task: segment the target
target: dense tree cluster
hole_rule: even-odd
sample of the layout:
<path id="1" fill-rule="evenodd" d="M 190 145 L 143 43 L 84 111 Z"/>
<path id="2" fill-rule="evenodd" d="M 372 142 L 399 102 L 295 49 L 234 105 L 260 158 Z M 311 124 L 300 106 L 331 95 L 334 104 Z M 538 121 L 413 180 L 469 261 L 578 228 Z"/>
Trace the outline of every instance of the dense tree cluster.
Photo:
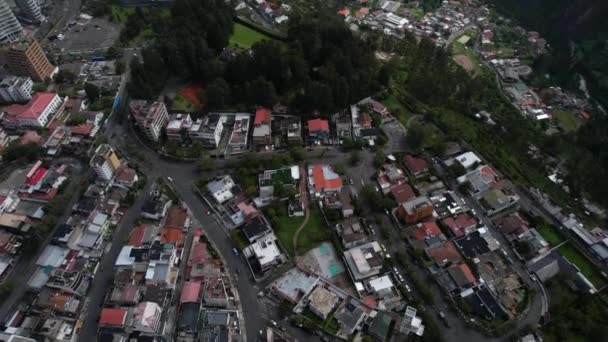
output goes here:
<path id="1" fill-rule="evenodd" d="M 272 105 L 278 102 L 285 103 L 305 114 L 318 110 L 325 116 L 380 89 L 389 79 L 386 72 L 375 59 L 373 51 L 333 16 L 303 19 L 293 16 L 289 29 L 287 42 L 268 40 L 255 44 L 251 51 L 221 60 L 218 56 L 227 45 L 232 29 L 232 12 L 222 0 L 212 1 L 177 0 L 172 7 L 170 25 L 158 34 L 159 38 L 155 45 L 142 51 L 143 64 L 138 61 L 131 62 L 132 80 L 129 90 L 134 97 L 155 98 L 168 76 L 175 76 L 192 79 L 207 86 L 200 96 L 209 109 L 217 109 L 226 106 Z"/>

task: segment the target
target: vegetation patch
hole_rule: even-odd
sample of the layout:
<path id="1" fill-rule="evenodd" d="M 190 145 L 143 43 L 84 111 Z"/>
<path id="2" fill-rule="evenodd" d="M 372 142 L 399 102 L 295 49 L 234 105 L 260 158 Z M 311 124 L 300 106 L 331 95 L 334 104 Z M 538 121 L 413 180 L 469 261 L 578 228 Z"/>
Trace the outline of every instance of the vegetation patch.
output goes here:
<path id="1" fill-rule="evenodd" d="M 272 38 L 264 34 L 250 28 L 244 25 L 239 23 L 235 23 L 234 26 L 233 33 L 230 38 L 229 42 L 231 46 L 235 47 L 244 48 L 249 48 L 259 41 L 266 40 L 271 40 Z"/>
<path id="2" fill-rule="evenodd" d="M 562 130 L 567 133 L 572 132 L 577 130 L 580 124 L 576 114 L 570 111 L 560 111 L 556 113 L 557 123 Z"/>
<path id="3" fill-rule="evenodd" d="M 600 272 L 598 268 L 570 243 L 569 243 L 559 247 L 558 251 L 561 255 L 578 267 L 585 277 L 597 288 L 601 288 L 606 282 L 606 280 Z"/>
<path id="4" fill-rule="evenodd" d="M 556 227 L 552 225 L 549 225 L 545 224 L 538 227 L 537 226 L 537 230 L 541 235 L 551 246 L 555 246 L 561 243 L 565 240 L 562 235 L 558 232 Z"/>

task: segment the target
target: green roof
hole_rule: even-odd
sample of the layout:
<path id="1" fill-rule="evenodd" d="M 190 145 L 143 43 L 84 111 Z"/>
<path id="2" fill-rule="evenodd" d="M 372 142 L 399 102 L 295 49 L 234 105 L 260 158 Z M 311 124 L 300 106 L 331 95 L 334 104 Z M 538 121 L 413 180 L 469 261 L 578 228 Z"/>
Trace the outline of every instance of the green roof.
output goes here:
<path id="1" fill-rule="evenodd" d="M 522 82 L 518 82 L 514 84 L 515 89 L 519 91 L 524 91 L 528 88 L 526 84 Z"/>
<path id="2" fill-rule="evenodd" d="M 268 170 L 261 174 L 259 180 L 261 186 L 267 186 L 279 184 L 287 185 L 292 184 L 290 185 L 295 185 L 295 181 L 292 177 L 291 168 L 282 168 L 284 169 L 272 170 Z M 267 175 L 270 173 L 269 178 Z"/>
<path id="3" fill-rule="evenodd" d="M 387 340 L 387 339 L 392 321 L 392 318 L 386 313 L 382 312 L 378 312 L 371 325 L 368 332 L 372 335 L 383 340 Z"/>

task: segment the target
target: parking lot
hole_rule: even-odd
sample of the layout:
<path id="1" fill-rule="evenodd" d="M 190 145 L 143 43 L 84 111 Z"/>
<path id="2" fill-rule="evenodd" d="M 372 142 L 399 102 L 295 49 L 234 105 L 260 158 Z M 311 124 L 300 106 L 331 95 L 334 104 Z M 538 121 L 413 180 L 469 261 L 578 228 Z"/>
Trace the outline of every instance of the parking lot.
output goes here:
<path id="1" fill-rule="evenodd" d="M 72 55 L 102 53 L 112 46 L 118 37 L 120 32 L 120 27 L 104 19 L 98 18 L 94 18 L 85 23 L 81 22 L 75 24 L 68 27 L 58 34 L 56 38 L 49 44 L 55 53 L 64 55 L 68 54 Z"/>

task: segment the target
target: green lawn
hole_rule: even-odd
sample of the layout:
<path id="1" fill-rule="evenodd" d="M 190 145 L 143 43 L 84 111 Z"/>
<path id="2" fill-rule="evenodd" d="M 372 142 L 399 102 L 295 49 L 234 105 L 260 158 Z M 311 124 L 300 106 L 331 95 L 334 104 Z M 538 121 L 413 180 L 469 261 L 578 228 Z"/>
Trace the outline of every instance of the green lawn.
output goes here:
<path id="1" fill-rule="evenodd" d="M 404 125 L 406 124 L 408 119 L 410 118 L 411 114 L 392 93 L 391 95 L 384 100 L 383 103 L 387 108 L 391 114 L 392 114 Z"/>
<path id="2" fill-rule="evenodd" d="M 309 222 L 300 234 L 298 238 L 298 254 L 302 255 L 322 242 L 331 239 L 331 231 L 325 225 L 322 217 L 320 213 L 317 209 L 313 209 L 310 213 Z M 293 245 L 293 236 L 304 220 L 304 217 L 299 217 L 277 216 L 273 229 L 275 234 L 287 252 L 292 257 L 295 255 Z"/>
<path id="3" fill-rule="evenodd" d="M 606 283 L 606 279 L 602 275 L 594 264 L 593 264 L 580 252 L 570 243 L 568 243 L 560 247 L 558 250 L 560 254 L 578 267 L 582 273 L 586 276 L 589 281 L 591 281 L 596 288 L 600 288 Z"/>
<path id="4" fill-rule="evenodd" d="M 177 111 L 189 112 L 193 112 L 197 110 L 196 106 L 191 102 L 186 99 L 186 98 L 178 94 L 174 99 L 173 102 L 171 109 Z"/>
<path id="5" fill-rule="evenodd" d="M 259 41 L 272 39 L 270 37 L 264 34 L 254 30 L 250 28 L 239 23 L 234 23 L 234 31 L 230 39 L 230 45 L 234 47 L 249 48 L 257 42 Z"/>
<path id="6" fill-rule="evenodd" d="M 570 111 L 560 111 L 556 113 L 557 123 L 566 133 L 571 132 L 577 130 L 579 126 L 579 122 L 576 114 Z"/>
<path id="7" fill-rule="evenodd" d="M 537 230 L 541 235 L 551 246 L 555 246 L 564 241 L 565 241 L 561 234 L 557 231 L 555 227 L 550 225 L 543 225 L 539 227 L 538 226 Z"/>

